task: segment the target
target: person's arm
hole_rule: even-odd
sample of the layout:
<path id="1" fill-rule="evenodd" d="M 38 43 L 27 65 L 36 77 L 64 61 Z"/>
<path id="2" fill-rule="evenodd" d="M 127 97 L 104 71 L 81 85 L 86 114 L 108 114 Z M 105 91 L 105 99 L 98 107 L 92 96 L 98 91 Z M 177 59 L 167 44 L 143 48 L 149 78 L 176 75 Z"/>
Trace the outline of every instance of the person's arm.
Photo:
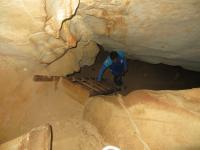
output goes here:
<path id="1" fill-rule="evenodd" d="M 107 68 L 104 64 L 103 64 L 99 72 L 97 79 L 97 81 L 101 81 L 104 73 Z"/>
<path id="2" fill-rule="evenodd" d="M 97 81 L 101 81 L 104 73 L 107 68 L 112 64 L 112 59 L 111 61 L 110 57 L 107 57 L 102 66 L 99 72 L 97 79 Z"/>
<path id="3" fill-rule="evenodd" d="M 128 65 L 125 53 L 123 50 L 121 50 L 117 52 L 120 57 L 123 58 L 124 72 L 127 72 L 128 68 Z"/>

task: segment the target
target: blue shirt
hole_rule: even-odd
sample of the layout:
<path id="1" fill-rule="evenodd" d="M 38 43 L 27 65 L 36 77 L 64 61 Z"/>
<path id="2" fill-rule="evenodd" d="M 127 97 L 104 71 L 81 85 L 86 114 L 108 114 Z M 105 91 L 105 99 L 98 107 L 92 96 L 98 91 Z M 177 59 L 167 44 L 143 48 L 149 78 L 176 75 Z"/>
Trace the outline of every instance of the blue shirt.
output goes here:
<path id="1" fill-rule="evenodd" d="M 111 72 L 114 76 L 118 76 L 122 75 L 125 70 L 127 70 L 127 62 L 125 56 L 125 52 L 121 51 L 116 52 L 118 53 L 118 55 L 117 62 L 113 62 L 111 58 L 110 57 L 110 56 L 107 57 L 102 66 L 99 72 L 97 80 L 100 81 L 101 81 L 103 75 L 106 69 L 108 68 L 112 71 Z"/>

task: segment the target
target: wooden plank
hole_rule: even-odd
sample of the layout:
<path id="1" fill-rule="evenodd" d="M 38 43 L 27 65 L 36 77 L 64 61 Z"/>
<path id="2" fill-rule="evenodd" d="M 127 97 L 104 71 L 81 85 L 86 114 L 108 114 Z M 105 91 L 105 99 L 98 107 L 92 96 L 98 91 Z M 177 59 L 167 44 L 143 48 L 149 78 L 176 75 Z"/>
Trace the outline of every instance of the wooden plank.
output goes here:
<path id="1" fill-rule="evenodd" d="M 33 78 L 33 80 L 37 82 L 40 81 L 56 81 L 60 79 L 60 78 L 64 76 L 55 76 L 41 75 L 34 75 Z"/>
<path id="2" fill-rule="evenodd" d="M 104 87 L 103 87 L 97 83 L 97 81 L 92 80 L 88 80 L 88 84 L 89 83 L 95 87 L 101 90 L 101 91 L 105 91 L 108 90 Z"/>
<path id="3" fill-rule="evenodd" d="M 86 82 L 88 81 L 84 79 L 73 78 L 73 82 L 78 82 L 78 83 L 87 87 L 90 89 L 91 89 L 97 92 L 101 92 L 101 90 Z"/>
<path id="4" fill-rule="evenodd" d="M 98 82 L 95 80 L 88 78 L 79 78 L 72 76 L 68 77 L 60 76 L 55 76 L 39 75 L 35 75 L 33 78 L 33 80 L 37 82 L 46 81 L 57 81 L 61 78 L 65 79 L 78 84 L 81 85 L 89 90 L 90 94 L 90 96 L 102 95 L 106 95 L 111 94 L 118 91 L 115 87 L 111 86 L 110 86 L 107 84 Z"/>

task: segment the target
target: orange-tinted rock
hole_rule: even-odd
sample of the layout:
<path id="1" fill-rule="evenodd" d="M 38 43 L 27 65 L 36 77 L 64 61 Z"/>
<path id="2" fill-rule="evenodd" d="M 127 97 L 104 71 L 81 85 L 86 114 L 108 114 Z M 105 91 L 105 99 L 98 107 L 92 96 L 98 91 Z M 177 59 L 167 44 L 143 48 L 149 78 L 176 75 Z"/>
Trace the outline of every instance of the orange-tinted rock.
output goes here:
<path id="1" fill-rule="evenodd" d="M 52 144 L 52 136 L 51 127 L 49 125 L 45 125 L 33 129 L 28 133 L 13 140 L 12 140 L 0 145 L 0 149 L 3 150 L 30 150 L 34 149 L 41 150 L 51 150 Z"/>
<path id="2" fill-rule="evenodd" d="M 192 95 L 200 92 L 200 89 L 191 89 L 193 90 L 177 91 L 139 91 L 133 92 L 128 95 L 121 100 L 119 97 L 101 97 L 91 98 L 87 105 L 85 109 L 84 115 L 86 120 L 95 125 L 106 141 L 112 144 L 120 147 L 127 150 L 138 149 L 142 149 L 146 146 L 152 149 L 161 149 L 165 150 L 170 149 L 200 149 L 200 144 L 199 140 L 200 136 L 200 99 L 199 95 L 193 96 Z"/>

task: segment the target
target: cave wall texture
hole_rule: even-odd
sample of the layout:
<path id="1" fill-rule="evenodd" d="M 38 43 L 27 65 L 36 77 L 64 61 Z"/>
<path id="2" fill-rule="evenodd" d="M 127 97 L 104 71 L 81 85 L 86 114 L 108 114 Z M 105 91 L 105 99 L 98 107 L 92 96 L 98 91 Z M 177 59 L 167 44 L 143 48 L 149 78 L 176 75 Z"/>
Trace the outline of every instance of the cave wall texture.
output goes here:
<path id="1" fill-rule="evenodd" d="M 199 62 L 200 54 L 200 4 L 199 0 L 178 0 L 174 1 L 168 0 L 133 0 L 103 0 L 99 1 L 93 0 L 59 0 L 55 1 L 51 0 L 7 0 L 5 1 L 0 1 L 0 50 L 1 54 L 8 55 L 20 55 L 32 57 L 44 64 L 50 64 L 64 55 L 67 55 L 67 51 L 76 47 L 79 42 L 86 45 L 90 42 L 95 42 L 103 45 L 106 50 L 113 50 L 122 49 L 127 52 L 128 56 L 133 59 L 137 59 L 153 63 L 164 63 L 174 65 L 179 65 L 192 70 L 200 70 Z M 95 49 L 92 56 L 96 56 L 97 52 Z M 75 68 L 68 72 L 76 71 Z M 94 50 L 88 50 L 92 53 Z M 88 59 L 84 57 L 80 59 Z"/>
<path id="2" fill-rule="evenodd" d="M 175 150 L 196 150 L 200 149 L 200 94 L 200 89 L 196 89 L 177 91 L 151 91 L 145 90 L 132 92 L 126 96 L 121 97 L 126 108 L 129 113 L 128 114 L 120 104 L 119 96 L 100 96 L 88 98 L 86 93 L 77 86 L 61 80 L 56 85 L 55 82 L 34 82 L 32 79 L 33 72 L 31 70 L 25 71 L 21 70 L 17 65 L 15 70 L 12 64 L 5 63 L 6 69 L 0 67 L 1 78 L 0 81 L 0 103 L 0 149 L 5 146 L 4 143 L 8 146 L 12 146 L 13 142 L 6 144 L 5 142 L 9 141 L 20 136 L 34 128 L 49 123 L 52 127 L 53 137 L 52 146 L 52 150 L 66 150 L 66 147 L 73 150 L 101 150 L 104 145 L 114 145 L 126 150 L 132 150 L 134 149 L 143 150 L 144 146 L 139 137 L 147 144 L 150 149 Z M 18 144 L 21 145 L 20 139 Z"/>
<path id="3" fill-rule="evenodd" d="M 199 89 L 191 89 L 193 90 L 171 91 L 158 91 L 142 90 L 133 92 L 124 97 L 116 96 L 105 97 L 105 96 L 90 98 L 84 110 L 84 118 L 95 126 L 96 126 L 100 133 L 106 141 L 126 150 L 142 149 L 147 150 L 195 150 L 200 148 L 200 144 L 199 140 L 200 136 L 200 115 L 199 117 L 200 108 Z"/>
<path id="4" fill-rule="evenodd" d="M 70 89 L 70 84 L 64 84 L 61 80 L 57 85 L 53 82 L 37 83 L 32 80 L 32 75 L 40 73 L 58 75 L 69 74 L 79 70 L 81 66 L 93 64 L 99 49 L 96 43 L 103 45 L 107 51 L 121 49 L 127 52 L 128 57 L 154 63 L 164 63 L 174 65 L 179 65 L 192 70 L 200 70 L 200 25 L 200 0 L 100 0 L 0 0 L 0 71 L 1 75 L 0 84 L 0 144 L 24 134 L 33 128 L 48 123 L 52 125 L 54 137 L 53 144 L 53 149 L 64 149 L 69 148 L 75 150 L 98 150 L 107 144 L 116 145 L 128 150 L 137 149 L 144 149 L 145 144 L 152 149 L 200 149 L 200 106 L 199 89 L 195 89 L 180 91 L 136 91 L 122 98 L 129 114 L 122 108 L 116 96 L 100 97 L 93 97 L 88 101 L 83 98 L 85 93 L 74 86 Z"/>

